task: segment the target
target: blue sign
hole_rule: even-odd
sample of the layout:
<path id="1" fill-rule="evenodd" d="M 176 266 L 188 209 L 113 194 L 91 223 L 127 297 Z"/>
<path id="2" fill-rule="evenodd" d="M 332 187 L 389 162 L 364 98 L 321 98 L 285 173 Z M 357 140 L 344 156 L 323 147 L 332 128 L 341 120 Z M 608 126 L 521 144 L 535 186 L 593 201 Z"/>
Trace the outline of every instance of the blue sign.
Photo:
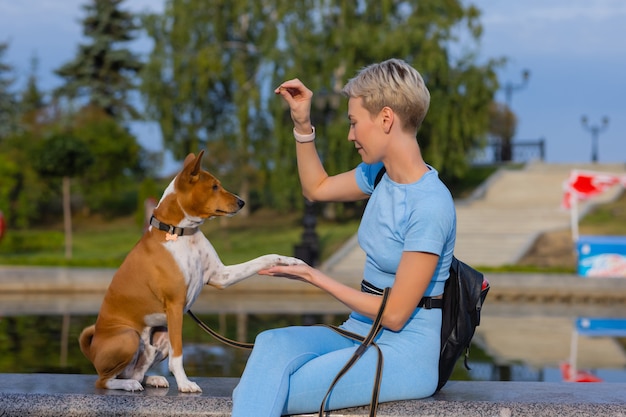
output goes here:
<path id="1" fill-rule="evenodd" d="M 626 236 L 580 236 L 577 243 L 578 261 L 578 274 L 583 277 L 615 277 L 626 278 Z"/>
<path id="2" fill-rule="evenodd" d="M 613 337 L 626 337 L 626 318 L 595 318 L 581 317 L 576 320 L 575 326 L 578 333 L 586 336 Z"/>

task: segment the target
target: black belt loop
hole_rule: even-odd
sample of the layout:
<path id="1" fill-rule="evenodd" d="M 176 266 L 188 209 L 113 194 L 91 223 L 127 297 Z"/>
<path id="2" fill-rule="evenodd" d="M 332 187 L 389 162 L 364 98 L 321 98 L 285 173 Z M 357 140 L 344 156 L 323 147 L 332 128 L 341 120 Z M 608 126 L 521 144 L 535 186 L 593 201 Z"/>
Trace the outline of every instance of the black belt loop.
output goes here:
<path id="1" fill-rule="evenodd" d="M 423 297 L 420 301 L 417 306 L 418 307 L 426 309 L 443 308 L 443 300 L 439 298 L 427 297 Z M 362 280 L 361 285 L 361 291 L 367 293 L 380 296 L 382 295 L 384 291 L 365 280 Z"/>

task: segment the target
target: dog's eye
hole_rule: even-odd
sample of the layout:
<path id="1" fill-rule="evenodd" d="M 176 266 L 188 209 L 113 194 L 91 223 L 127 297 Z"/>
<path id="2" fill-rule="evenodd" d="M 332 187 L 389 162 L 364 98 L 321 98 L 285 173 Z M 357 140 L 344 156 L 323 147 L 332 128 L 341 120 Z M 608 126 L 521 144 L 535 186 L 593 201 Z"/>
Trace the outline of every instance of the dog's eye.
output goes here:
<path id="1" fill-rule="evenodd" d="M 219 190 L 219 186 L 216 184 L 214 184 L 212 188 L 214 192 L 217 192 Z"/>

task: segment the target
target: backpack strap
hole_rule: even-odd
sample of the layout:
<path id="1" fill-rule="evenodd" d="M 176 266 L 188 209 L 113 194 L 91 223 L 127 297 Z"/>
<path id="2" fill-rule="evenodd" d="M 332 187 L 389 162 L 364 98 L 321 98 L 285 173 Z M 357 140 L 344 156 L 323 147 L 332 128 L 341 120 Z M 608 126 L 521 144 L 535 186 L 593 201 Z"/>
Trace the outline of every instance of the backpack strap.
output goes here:
<path id="1" fill-rule="evenodd" d="M 380 169 L 375 178 L 374 185 L 374 189 L 378 185 L 386 171 L 386 167 L 383 165 L 384 166 Z"/>

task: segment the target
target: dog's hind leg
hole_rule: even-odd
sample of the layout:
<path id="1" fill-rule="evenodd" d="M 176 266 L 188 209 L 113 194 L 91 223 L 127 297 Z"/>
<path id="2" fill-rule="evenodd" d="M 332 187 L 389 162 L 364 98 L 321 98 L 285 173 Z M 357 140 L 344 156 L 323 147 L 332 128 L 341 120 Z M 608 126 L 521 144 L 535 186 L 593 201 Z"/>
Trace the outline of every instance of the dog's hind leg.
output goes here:
<path id="1" fill-rule="evenodd" d="M 132 379 L 117 379 L 130 365 L 133 366 L 136 359 L 140 345 L 140 338 L 138 333 L 130 327 L 110 337 L 103 339 L 99 339 L 97 333 L 92 340 L 93 363 L 99 377 L 96 383 L 96 388 L 105 389 L 120 389 L 128 391 L 142 391 L 143 387 L 140 380 Z"/>
<path id="2" fill-rule="evenodd" d="M 168 333 L 166 327 L 147 327 L 142 333 L 142 341 L 144 345 L 144 351 L 142 357 L 138 360 L 133 378 L 140 380 L 151 367 L 165 359 L 169 354 L 170 347 Z M 169 382 L 164 376 L 156 375 L 145 376 L 145 385 L 160 388 L 165 388 L 169 387 Z"/>

